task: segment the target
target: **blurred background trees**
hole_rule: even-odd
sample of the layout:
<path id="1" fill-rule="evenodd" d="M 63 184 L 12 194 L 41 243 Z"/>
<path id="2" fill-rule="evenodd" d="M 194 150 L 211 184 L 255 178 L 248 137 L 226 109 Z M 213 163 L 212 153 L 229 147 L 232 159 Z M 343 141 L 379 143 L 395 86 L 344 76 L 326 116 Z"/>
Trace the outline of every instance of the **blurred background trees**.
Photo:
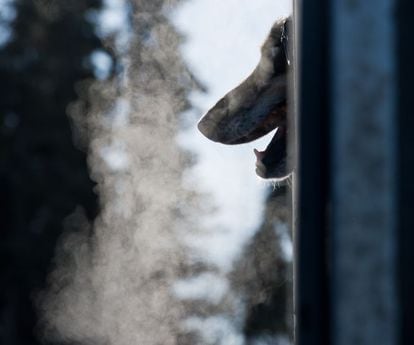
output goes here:
<path id="1" fill-rule="evenodd" d="M 101 9 L 101 0 L 41 1 L 17 0 L 7 10 L 15 17 L 10 26 L 10 37 L 0 48 L 0 165 L 0 237 L 1 272 L 0 299 L 0 344 L 37 344 L 38 340 L 33 335 L 36 317 L 31 298 L 34 292 L 44 287 L 46 275 L 50 268 L 56 242 L 63 230 L 63 220 L 79 205 L 90 220 L 97 213 L 97 199 L 93 189 L 94 185 L 89 177 L 85 154 L 73 145 L 70 119 L 67 115 L 67 106 L 77 98 L 76 88 L 80 81 L 97 79 L 91 59 L 92 52 L 106 49 L 96 33 L 95 23 L 88 19 L 88 14 Z"/>
<path id="2" fill-rule="evenodd" d="M 84 150 L 88 148 L 88 130 L 80 128 L 84 142 L 74 139 L 76 125 L 68 114 L 76 102 L 76 116 L 87 116 L 92 108 L 111 101 L 99 94 L 98 88 L 90 89 L 97 81 L 115 76 L 117 59 L 98 33 L 97 14 L 103 7 L 102 0 L 79 0 L 63 1 L 41 0 L 14 0 L 8 8 L 11 19 L 9 36 L 0 47 L 0 169 L 0 239 L 1 270 L 0 301 L 0 343 L 10 345 L 41 344 L 35 333 L 38 320 L 34 304 L 34 294 L 46 288 L 47 274 L 52 270 L 56 244 L 65 229 L 65 219 L 76 211 L 77 218 L 90 223 L 98 213 L 98 201 L 87 165 L 87 153 L 76 146 L 74 142 Z M 245 324 L 241 326 L 248 345 L 257 338 L 291 333 L 290 304 L 289 260 L 282 256 L 281 233 L 275 232 L 275 228 L 287 220 L 286 205 L 286 189 L 278 189 L 269 195 L 264 219 L 261 227 L 245 249 L 245 254 L 236 265 L 229 278 L 233 288 L 242 298 L 247 307 Z M 132 62 L 138 70 L 144 61 L 163 82 L 163 87 L 176 90 L 174 100 L 180 100 L 177 112 L 190 106 L 187 98 L 190 87 L 201 87 L 184 67 L 177 48 L 174 56 L 177 63 L 166 72 L 162 68 L 161 62 L 143 51 L 145 44 L 152 46 L 151 30 L 155 25 L 166 30 L 166 36 L 177 40 L 178 35 L 160 14 L 164 1 L 137 0 L 129 2 L 135 13 L 146 12 L 142 17 L 136 18 L 134 29 L 138 38 L 133 44 Z M 112 60 L 108 73 L 101 74 L 93 57 L 103 53 Z M 142 84 L 139 78 L 131 81 L 135 89 L 156 93 L 149 82 Z M 86 96 L 94 92 L 94 105 Z M 76 119 L 84 126 L 89 120 Z M 72 218 L 69 231 L 76 226 Z M 177 342 L 185 343 L 182 337 Z M 179 121 L 177 117 L 170 121 Z"/>

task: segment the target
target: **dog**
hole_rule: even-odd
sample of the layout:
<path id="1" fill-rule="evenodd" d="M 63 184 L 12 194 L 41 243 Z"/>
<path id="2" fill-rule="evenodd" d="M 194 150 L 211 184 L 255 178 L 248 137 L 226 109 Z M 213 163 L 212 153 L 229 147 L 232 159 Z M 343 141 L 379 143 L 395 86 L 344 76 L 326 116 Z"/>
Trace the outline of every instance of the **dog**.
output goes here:
<path id="1" fill-rule="evenodd" d="M 245 143 L 255 140 L 276 129 L 276 133 L 267 147 L 264 151 L 253 150 L 256 156 L 256 174 L 262 178 L 282 181 L 290 175 L 287 166 L 287 76 L 290 63 L 289 45 L 288 44 L 291 19 L 286 18 L 275 23 L 261 49 L 261 58 L 257 66 L 250 76 L 216 103 L 201 119 L 198 124 L 198 130 L 210 140 L 224 144 L 233 145 Z"/>

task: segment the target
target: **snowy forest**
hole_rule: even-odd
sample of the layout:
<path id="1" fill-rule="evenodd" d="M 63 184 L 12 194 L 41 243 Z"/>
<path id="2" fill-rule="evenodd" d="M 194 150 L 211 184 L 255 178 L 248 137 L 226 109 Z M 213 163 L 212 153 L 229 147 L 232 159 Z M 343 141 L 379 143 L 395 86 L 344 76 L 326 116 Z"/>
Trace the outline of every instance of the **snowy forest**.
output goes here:
<path id="1" fill-rule="evenodd" d="M 150 345 L 287 345 L 292 343 L 292 298 L 291 235 L 289 227 L 289 185 L 276 186 L 257 181 L 257 197 L 243 194 L 242 207 L 259 210 L 249 217 L 237 210 L 231 214 L 232 221 L 225 221 L 226 209 L 203 187 L 211 175 L 202 172 L 202 157 L 187 136 L 202 114 L 195 95 L 207 94 L 210 88 L 187 61 L 182 51 L 188 37 L 177 25 L 180 7 L 188 5 L 192 0 L 80 0 L 64 1 L 42 0 L 1 0 L 0 5 L 0 72 L 1 76 L 0 125 L 0 191 L 1 245 L 0 343 L 7 345 L 61 344 Z M 230 180 L 234 170 L 203 164 Z M 247 189 L 240 171 L 241 181 L 234 190 Z M 241 164 L 236 168 L 254 171 L 254 166 Z M 283 14 L 274 13 L 274 20 Z"/>

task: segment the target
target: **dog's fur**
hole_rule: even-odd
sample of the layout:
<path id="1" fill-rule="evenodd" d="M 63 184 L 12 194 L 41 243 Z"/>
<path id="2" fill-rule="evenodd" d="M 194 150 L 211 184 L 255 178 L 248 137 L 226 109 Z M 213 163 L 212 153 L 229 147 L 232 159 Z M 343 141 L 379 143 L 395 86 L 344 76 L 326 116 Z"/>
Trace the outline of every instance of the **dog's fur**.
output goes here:
<path id="1" fill-rule="evenodd" d="M 288 174 L 286 163 L 287 122 L 286 117 L 287 71 L 290 66 L 288 40 L 288 29 L 290 25 L 290 18 L 275 22 L 261 50 L 261 59 L 258 65 L 251 75 L 237 87 L 225 95 L 200 121 L 198 125 L 199 130 L 209 139 L 225 144 L 242 144 L 259 138 L 277 128 L 276 133 L 266 150 L 262 152 L 255 151 L 257 158 L 256 171 L 259 176 L 266 178 L 284 179 Z"/>

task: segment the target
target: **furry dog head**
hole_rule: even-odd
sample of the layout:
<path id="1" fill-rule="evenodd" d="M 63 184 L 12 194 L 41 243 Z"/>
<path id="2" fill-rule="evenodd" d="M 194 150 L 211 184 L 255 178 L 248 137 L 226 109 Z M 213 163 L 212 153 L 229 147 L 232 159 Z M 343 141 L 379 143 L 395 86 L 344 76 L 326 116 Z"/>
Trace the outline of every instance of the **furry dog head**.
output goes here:
<path id="1" fill-rule="evenodd" d="M 256 173 L 262 178 L 283 179 L 288 176 L 286 146 L 287 139 L 286 108 L 287 80 L 286 76 L 288 67 L 290 63 L 288 49 L 288 36 L 287 31 L 290 25 L 290 18 L 275 23 L 261 50 L 261 58 L 257 66 L 250 76 L 238 86 L 227 94 L 211 109 L 202 118 L 198 124 L 199 129 L 208 139 L 229 145 L 246 143 L 255 140 L 276 129 L 276 133 L 265 151 L 254 150 L 257 158 L 256 167 Z"/>

